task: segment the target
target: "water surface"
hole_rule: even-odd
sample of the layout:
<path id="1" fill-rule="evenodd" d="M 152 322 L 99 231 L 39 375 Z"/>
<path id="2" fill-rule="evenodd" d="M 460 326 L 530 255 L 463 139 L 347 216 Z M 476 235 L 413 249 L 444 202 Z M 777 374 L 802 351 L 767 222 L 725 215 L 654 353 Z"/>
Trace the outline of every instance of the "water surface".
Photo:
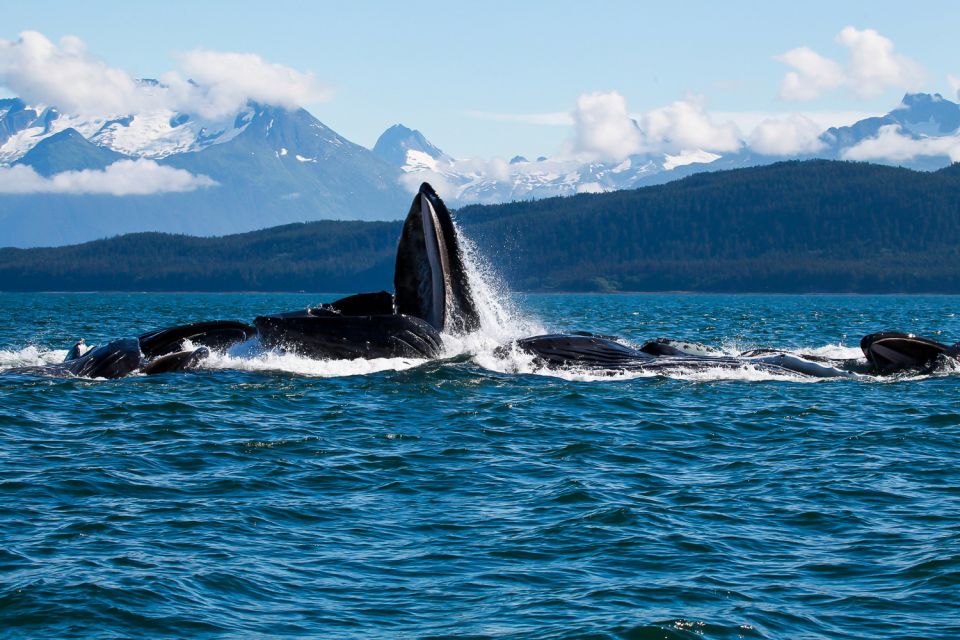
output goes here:
<path id="1" fill-rule="evenodd" d="M 960 339 L 960 298 L 939 296 L 530 295 L 519 298 L 509 327 L 461 342 L 441 361 L 322 362 L 240 349 L 214 357 L 202 371 L 109 381 L 0 376 L 0 623 L 5 637 L 247 637 L 946 638 L 960 636 L 960 374 L 878 380 L 804 380 L 749 371 L 658 376 L 537 375 L 526 362 L 493 358 L 492 346 L 519 331 L 584 329 L 624 336 L 635 342 L 660 336 L 697 340 L 733 350 L 767 346 L 855 356 L 861 335 L 888 328 L 911 330 L 949 343 Z M 0 294 L 0 368 L 58 360 L 78 336 L 94 343 L 178 323 L 294 309 L 332 298 L 318 295 Z"/>

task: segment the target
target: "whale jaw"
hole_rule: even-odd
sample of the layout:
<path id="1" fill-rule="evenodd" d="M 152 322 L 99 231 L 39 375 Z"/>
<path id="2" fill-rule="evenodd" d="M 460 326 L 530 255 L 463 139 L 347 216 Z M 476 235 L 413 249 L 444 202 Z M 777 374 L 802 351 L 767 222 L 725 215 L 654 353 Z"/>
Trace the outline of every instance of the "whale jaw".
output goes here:
<path id="1" fill-rule="evenodd" d="M 440 332 L 465 333 L 479 328 L 479 320 L 462 257 L 452 218 L 444 203 L 428 183 L 423 183 L 414 199 L 404 224 L 398 247 L 394 280 L 397 312 L 422 319 Z"/>

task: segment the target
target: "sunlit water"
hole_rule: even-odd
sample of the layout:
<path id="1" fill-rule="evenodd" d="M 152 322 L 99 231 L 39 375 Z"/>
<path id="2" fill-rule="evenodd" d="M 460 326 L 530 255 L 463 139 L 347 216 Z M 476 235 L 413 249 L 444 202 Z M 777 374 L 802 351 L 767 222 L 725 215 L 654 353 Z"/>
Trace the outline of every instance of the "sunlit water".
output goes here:
<path id="1" fill-rule="evenodd" d="M 947 342 L 960 340 L 960 297 L 540 295 L 518 297 L 513 306 L 484 304 L 485 332 L 448 341 L 448 357 L 438 361 L 396 360 L 320 362 L 243 346 L 213 356 L 198 372 L 98 381 L 0 375 L 0 637 L 223 637 L 837 638 L 958 637 L 960 630 L 960 375 L 948 371 L 921 378 L 807 381 L 749 371 L 685 372 L 672 377 L 544 373 L 520 356 L 494 357 L 495 345 L 536 331 L 589 330 L 622 336 L 635 343 L 660 336 L 697 340 L 733 351 L 755 347 L 799 349 L 843 357 L 856 355 L 861 335 L 888 328 L 909 330 Z M 0 294 L 0 368 L 59 361 L 76 337 L 93 344 L 191 320 L 251 318 L 333 299 L 323 295 Z"/>

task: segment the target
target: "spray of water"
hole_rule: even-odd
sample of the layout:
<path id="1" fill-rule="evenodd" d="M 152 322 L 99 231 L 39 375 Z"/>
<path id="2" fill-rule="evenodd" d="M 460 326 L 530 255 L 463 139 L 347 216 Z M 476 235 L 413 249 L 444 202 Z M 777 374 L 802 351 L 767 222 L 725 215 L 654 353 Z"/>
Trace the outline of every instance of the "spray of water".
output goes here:
<path id="1" fill-rule="evenodd" d="M 256 338 L 235 346 L 224 352 L 214 352 L 201 364 L 204 369 L 225 369 L 246 371 L 283 372 L 313 377 L 342 377 L 373 374 L 384 371 L 401 371 L 425 364 L 428 360 L 408 358 L 395 358 L 323 360 L 304 357 L 291 352 L 285 352 L 264 348 Z"/>
<path id="2" fill-rule="evenodd" d="M 40 348 L 34 345 L 30 345 L 19 349 L 0 349 L 0 370 L 16 367 L 41 366 L 58 363 L 63 361 L 67 354 L 67 349 L 51 350 Z"/>
<path id="3" fill-rule="evenodd" d="M 455 229 L 464 267 L 479 319 L 479 327 L 476 331 L 463 335 L 444 335 L 445 355 L 450 356 L 467 353 L 477 356 L 491 352 L 496 348 L 519 338 L 544 333 L 545 329 L 536 319 L 524 314 L 514 300 L 507 286 L 485 258 L 481 255 L 476 246 L 455 224 Z"/>

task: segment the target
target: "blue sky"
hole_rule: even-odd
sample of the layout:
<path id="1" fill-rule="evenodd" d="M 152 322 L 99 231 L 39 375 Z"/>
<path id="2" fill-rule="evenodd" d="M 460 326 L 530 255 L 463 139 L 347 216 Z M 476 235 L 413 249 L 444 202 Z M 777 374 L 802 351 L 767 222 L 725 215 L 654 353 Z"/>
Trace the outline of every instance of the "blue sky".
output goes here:
<path id="1" fill-rule="evenodd" d="M 948 75 L 960 76 L 955 32 L 960 20 L 960 3 L 931 2 L 909 7 L 901 2 L 708 3 L 568 2 L 359 2 L 355 3 L 269 2 L 190 3 L 173 0 L 161 4 L 128 2 L 88 2 L 81 5 L 37 1 L 5 5 L 0 39 L 14 42 L 22 30 L 37 30 L 56 43 L 67 34 L 81 38 L 90 54 L 137 77 L 158 77 L 177 67 L 177 54 L 197 49 L 256 53 L 268 61 L 313 73 L 319 82 L 332 89 L 332 100 L 304 105 L 325 123 L 357 143 L 370 147 L 384 129 L 397 121 L 418 129 L 444 150 L 459 156 L 551 155 L 569 138 L 571 127 L 561 117 L 576 108 L 579 95 L 600 91 L 621 94 L 631 114 L 647 112 L 681 100 L 694 99 L 718 122 L 731 118 L 742 123 L 770 114 L 884 113 L 897 104 L 905 86 L 957 96 Z M 831 65 L 817 67 L 817 89 L 803 99 L 785 99 L 781 85 L 791 66 L 777 57 L 803 46 L 845 69 L 854 50 L 837 40 L 843 28 L 853 26 L 859 33 L 870 28 L 889 41 L 912 71 L 902 81 L 889 79 L 873 87 L 830 78 Z"/>

